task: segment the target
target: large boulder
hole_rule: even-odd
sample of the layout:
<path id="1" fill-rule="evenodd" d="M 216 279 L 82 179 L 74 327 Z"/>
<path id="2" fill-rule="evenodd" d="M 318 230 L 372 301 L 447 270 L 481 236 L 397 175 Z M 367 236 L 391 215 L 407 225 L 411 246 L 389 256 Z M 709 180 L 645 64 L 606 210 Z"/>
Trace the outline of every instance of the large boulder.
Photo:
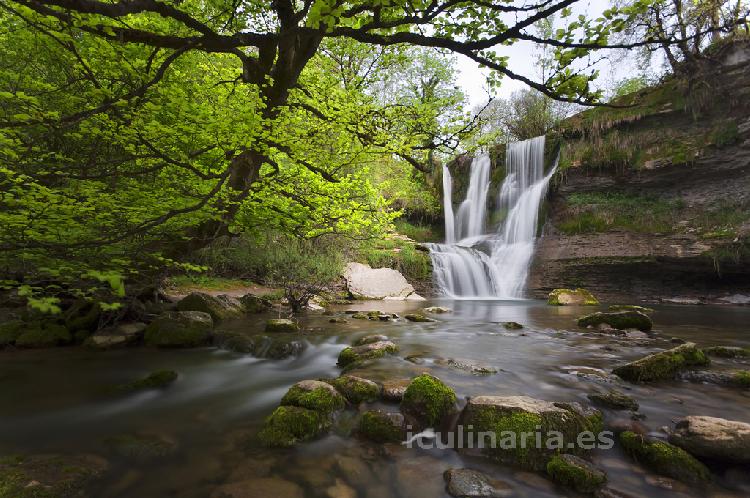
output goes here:
<path id="1" fill-rule="evenodd" d="M 305 342 L 301 341 L 297 334 L 278 334 L 266 335 L 252 334 L 241 331 L 234 331 L 220 330 L 215 332 L 213 344 L 220 348 L 238 353 L 251 354 L 257 358 L 282 359 L 298 355 L 305 349 Z"/>
<path id="2" fill-rule="evenodd" d="M 84 345 L 93 349 L 105 350 L 132 345 L 140 341 L 143 337 L 147 325 L 142 322 L 132 322 L 130 323 L 123 323 L 100 330 L 90 336 L 85 340 Z"/>
<path id="3" fill-rule="evenodd" d="M 598 305 L 599 301 L 587 290 L 580 288 L 574 290 L 562 288 L 560 289 L 554 289 L 548 296 L 548 304 L 557 306 L 568 305 Z"/>
<path id="4" fill-rule="evenodd" d="M 399 271 L 388 268 L 381 268 L 373 269 L 369 265 L 358 263 L 348 263 L 343 274 L 349 293 L 356 298 L 367 299 L 406 299 L 415 292 L 414 288 Z"/>
<path id="5" fill-rule="evenodd" d="M 488 456 L 504 463 L 534 470 L 544 470 L 550 459 L 562 450 L 572 454 L 585 454 L 596 442 L 596 436 L 602 429 L 602 415 L 596 410 L 583 408 L 576 403 L 556 403 L 523 396 L 476 396 L 470 398 L 462 413 L 460 423 L 465 427 L 472 424 L 474 434 L 483 436 L 478 444 Z M 534 441 L 534 437 L 541 437 L 541 446 Z M 582 433 L 590 433 L 590 436 L 581 436 Z M 491 436 L 489 442 L 485 436 Z"/>
<path id="6" fill-rule="evenodd" d="M 73 341 L 73 337 L 69 330 L 63 325 L 50 321 L 38 321 L 25 324 L 22 333 L 15 338 L 15 344 L 17 347 L 30 348 L 45 348 L 59 346 L 68 344 Z"/>
<path id="7" fill-rule="evenodd" d="M 341 394 L 332 386 L 325 382 L 314 380 L 303 380 L 293 385 L 287 392 L 281 401 L 281 405 L 294 406 L 305 408 L 328 414 L 343 409 L 346 403 Z"/>
<path id="8" fill-rule="evenodd" d="M 297 323 L 290 319 L 282 319 L 271 319 L 267 320 L 265 328 L 265 332 L 297 332 L 299 329 Z"/>
<path id="9" fill-rule="evenodd" d="M 337 365 L 343 368 L 350 368 L 363 361 L 379 358 L 389 354 L 393 354 L 398 351 L 398 347 L 391 341 L 379 341 L 352 347 L 348 347 L 341 351 L 338 358 Z"/>
<path id="10" fill-rule="evenodd" d="M 398 413 L 388 413 L 377 410 L 370 410 L 363 413 L 359 421 L 358 432 L 361 436 L 378 443 L 394 443 L 401 442 L 405 439 L 404 420 L 403 414 Z"/>
<path id="11" fill-rule="evenodd" d="M 246 313 L 260 313 L 268 310 L 272 308 L 272 303 L 266 298 L 252 294 L 247 294 L 239 298 L 240 303 L 242 304 Z"/>
<path id="12" fill-rule="evenodd" d="M 710 472 L 704 465 L 685 451 L 678 447 L 663 441 L 657 440 L 626 430 L 619 435 L 619 439 L 625 451 L 641 464 L 658 474 L 664 475 L 691 484 L 704 484 L 710 480 Z"/>
<path id="13" fill-rule="evenodd" d="M 86 489 L 90 482 L 100 477 L 108 468 L 107 461 L 95 455 L 49 455 L 9 456 L 0 459 L 0 498 L 41 498 L 46 497 L 67 498 L 91 496 Z"/>
<path id="14" fill-rule="evenodd" d="M 456 401 L 456 396 L 454 391 L 439 379 L 428 374 L 423 374 L 413 379 L 405 391 L 400 406 L 401 411 L 406 415 L 415 420 L 419 427 L 436 427 L 447 416 L 453 412 Z"/>
<path id="15" fill-rule="evenodd" d="M 618 312 L 599 312 L 583 316 L 577 319 L 577 324 L 581 327 L 595 327 L 606 326 L 611 328 L 620 330 L 635 329 L 642 331 L 650 331 L 653 325 L 652 321 L 646 314 L 639 311 L 620 311 Z"/>
<path id="16" fill-rule="evenodd" d="M 208 313 L 215 323 L 223 320 L 242 317 L 245 313 L 245 307 L 239 299 L 225 295 L 214 296 L 207 294 L 198 292 L 194 292 L 185 297 L 176 304 L 177 311 L 196 311 Z"/>
<path id="17" fill-rule="evenodd" d="M 650 355 L 630 363 L 614 368 L 613 373 L 625 380 L 632 382 L 646 382 L 674 378 L 675 374 L 681 370 L 691 367 L 709 365 L 711 360 L 693 343 L 685 343 L 675 348 Z"/>
<path id="18" fill-rule="evenodd" d="M 675 429 L 669 437 L 669 441 L 673 444 L 696 456 L 729 463 L 744 464 L 750 463 L 750 424 L 741 422 L 706 416 L 688 416 L 677 422 Z"/>
<path id="19" fill-rule="evenodd" d="M 380 397 L 381 391 L 381 387 L 373 381 L 351 375 L 344 375 L 331 381 L 332 385 L 350 402 L 354 404 L 358 404 L 362 402 L 371 402 L 375 401 Z"/>
<path id="20" fill-rule="evenodd" d="M 161 347 L 196 347 L 206 345 L 210 339 L 214 321 L 208 313 L 197 311 L 177 311 L 163 313 L 147 326 L 144 336 L 146 345 Z"/>

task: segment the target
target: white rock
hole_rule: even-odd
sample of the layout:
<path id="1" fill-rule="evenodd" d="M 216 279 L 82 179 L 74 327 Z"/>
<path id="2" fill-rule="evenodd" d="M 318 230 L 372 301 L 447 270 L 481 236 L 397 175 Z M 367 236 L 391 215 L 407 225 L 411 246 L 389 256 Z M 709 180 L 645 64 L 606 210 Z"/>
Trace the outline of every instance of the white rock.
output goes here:
<path id="1" fill-rule="evenodd" d="M 349 291 L 355 298 L 374 299 L 395 299 L 404 300 L 414 293 L 414 289 L 399 271 L 388 268 L 380 268 L 374 269 L 367 265 L 359 263 L 348 263 L 343 274 Z"/>

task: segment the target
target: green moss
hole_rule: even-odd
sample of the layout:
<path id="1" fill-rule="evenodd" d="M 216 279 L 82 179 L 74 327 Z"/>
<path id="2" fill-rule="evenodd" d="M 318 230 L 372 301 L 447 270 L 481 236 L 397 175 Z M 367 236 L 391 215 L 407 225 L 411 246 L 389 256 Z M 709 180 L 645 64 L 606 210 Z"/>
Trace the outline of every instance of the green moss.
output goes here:
<path id="1" fill-rule="evenodd" d="M 727 120 L 717 124 L 712 131 L 710 137 L 711 143 L 720 148 L 736 143 L 739 138 L 739 131 L 738 126 L 735 120 Z"/>
<path id="2" fill-rule="evenodd" d="M 750 371 L 746 370 L 740 370 L 742 371 L 737 371 L 732 374 L 732 384 L 737 386 L 746 388 L 750 387 Z"/>
<path id="3" fill-rule="evenodd" d="M 86 488 L 90 481 L 100 476 L 106 468 L 106 462 L 96 457 L 69 455 L 39 455 L 37 456 L 20 456 L 3 458 L 0 462 L 0 498 L 69 498 L 85 496 L 89 496 Z M 29 484 L 36 481 L 35 485 Z"/>
<path id="4" fill-rule="evenodd" d="M 30 348 L 42 348 L 53 347 L 68 344 L 73 340 L 72 336 L 65 326 L 52 322 L 34 322 L 28 324 L 20 335 L 16 338 L 15 345 L 19 347 Z"/>
<path id="5" fill-rule="evenodd" d="M 372 402 L 377 400 L 380 396 L 380 389 L 378 385 L 371 381 L 353 376 L 347 375 L 336 378 L 331 382 L 334 387 L 345 396 L 348 401 L 355 404 L 363 402 Z"/>
<path id="6" fill-rule="evenodd" d="M 719 346 L 714 346 L 712 347 L 704 348 L 703 351 L 707 355 L 725 358 L 731 358 L 750 357 L 750 348 L 731 347 Z"/>
<path id="7" fill-rule="evenodd" d="M 608 309 L 613 312 L 626 311 L 637 311 L 643 313 L 650 313 L 654 312 L 654 309 L 646 307 L 635 305 L 610 305 Z"/>
<path id="8" fill-rule="evenodd" d="M 630 396 L 616 390 L 612 390 L 606 393 L 592 393 L 587 396 L 589 400 L 598 405 L 619 410 L 628 410 L 637 411 L 640 405 Z"/>
<path id="9" fill-rule="evenodd" d="M 381 341 L 374 343 L 370 343 L 359 346 L 345 348 L 339 355 L 337 362 L 338 366 L 344 368 L 352 368 L 357 364 L 365 360 L 371 360 L 383 357 L 387 354 L 393 354 L 398 351 L 398 347 L 394 344 L 387 341 Z M 374 348 L 373 345 L 379 345 Z"/>
<path id="10" fill-rule="evenodd" d="M 428 253 L 418 250 L 413 242 L 396 239 L 389 240 L 381 240 L 374 243 L 367 244 L 360 248 L 357 259 L 375 268 L 385 267 L 394 269 L 402 273 L 409 282 L 429 281 L 432 277 L 432 264 Z"/>
<path id="11" fill-rule="evenodd" d="M 343 409 L 345 405 L 345 401 L 343 397 L 334 390 L 325 384 L 323 386 L 308 390 L 295 385 L 290 388 L 281 400 L 281 406 L 294 406 L 316 411 L 325 414 L 329 414 L 335 411 Z"/>
<path id="12" fill-rule="evenodd" d="M 156 389 L 166 387 L 175 381 L 178 377 L 178 373 L 172 370 L 159 370 L 161 371 L 156 371 L 143 378 L 116 386 L 114 392 L 125 393 L 148 389 Z"/>
<path id="13" fill-rule="evenodd" d="M 647 331 L 651 330 L 653 324 L 650 318 L 645 314 L 638 311 L 621 311 L 617 312 L 599 312 L 583 316 L 577 319 L 577 323 L 579 327 L 596 327 L 600 325 L 605 324 L 613 328 L 621 330 L 632 329 L 637 329 L 643 331 Z"/>
<path id="14" fill-rule="evenodd" d="M 426 316 L 422 314 L 418 314 L 413 313 L 404 315 L 404 318 L 412 322 L 435 322 L 435 320 Z"/>
<path id="15" fill-rule="evenodd" d="M 570 304 L 591 305 L 598 305 L 599 302 L 594 295 L 585 289 L 581 288 L 571 289 L 562 288 L 558 289 L 555 289 L 548 294 L 548 304 L 558 306 Z"/>
<path id="16" fill-rule="evenodd" d="M 161 315 L 149 324 L 144 333 L 144 340 L 147 345 L 161 347 L 193 347 L 205 345 L 209 341 L 213 323 L 210 315 L 202 312 L 189 311 L 185 312 L 168 312 Z"/>
<path id="17" fill-rule="evenodd" d="M 341 351 L 338 357 L 337 365 L 341 367 L 345 367 L 358 361 L 358 357 L 354 351 L 352 347 L 348 347 Z"/>
<path id="18" fill-rule="evenodd" d="M 139 434 L 132 435 L 126 434 L 106 438 L 104 441 L 105 445 L 114 453 L 120 457 L 142 461 L 168 456 L 176 450 L 176 445 L 175 443 L 157 435 Z"/>
<path id="19" fill-rule="evenodd" d="M 619 439 L 626 452 L 643 465 L 660 474 L 693 484 L 701 484 L 710 481 L 710 472 L 705 466 L 685 451 L 666 442 L 649 439 L 641 435 L 628 431 L 620 434 Z"/>
<path id="20" fill-rule="evenodd" d="M 298 325 L 294 321 L 287 319 L 270 319 L 266 321 L 266 326 L 265 328 L 266 332 L 295 332 L 299 330 Z"/>
<path id="21" fill-rule="evenodd" d="M 600 471 L 594 469 L 586 462 L 569 455 L 555 455 L 547 464 L 546 469 L 549 476 L 557 483 L 581 493 L 592 493 L 605 484 L 606 480 L 606 475 Z"/>
<path id="22" fill-rule="evenodd" d="M 688 367 L 703 366 L 709 365 L 710 361 L 703 351 L 697 348 L 694 343 L 687 343 L 672 349 L 653 354 L 614 369 L 613 373 L 626 380 L 633 382 L 646 382 L 673 378 L 678 371 Z"/>
<path id="23" fill-rule="evenodd" d="M 263 445 L 273 447 L 286 447 L 291 446 L 301 441 L 305 441 L 317 437 L 330 427 L 330 419 L 328 415 L 316 411 L 294 406 L 280 406 L 267 418 L 258 436 Z"/>
<path id="24" fill-rule="evenodd" d="M 21 334 L 25 325 L 23 321 L 19 320 L 13 320 L 11 321 L 0 324 L 0 348 L 7 346 L 12 345 Z"/>
<path id="25" fill-rule="evenodd" d="M 412 380 L 405 392 L 401 404 L 402 411 L 415 417 L 429 427 L 436 427 L 444 417 L 452 411 L 456 402 L 456 396 L 454 391 L 437 378 L 427 374 L 422 374 Z"/>
<path id="26" fill-rule="evenodd" d="M 394 442 L 399 442 L 403 440 L 403 432 L 402 428 L 396 425 L 385 413 L 378 411 L 368 411 L 364 413 L 360 419 L 358 432 L 363 436 L 371 440 L 379 443 Z"/>

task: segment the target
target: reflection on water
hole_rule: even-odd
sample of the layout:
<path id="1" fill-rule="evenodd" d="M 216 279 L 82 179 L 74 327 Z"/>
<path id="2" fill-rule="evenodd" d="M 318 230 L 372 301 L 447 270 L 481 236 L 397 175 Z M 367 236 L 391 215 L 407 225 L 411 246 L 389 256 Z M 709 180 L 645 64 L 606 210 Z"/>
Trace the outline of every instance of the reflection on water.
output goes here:
<path id="1" fill-rule="evenodd" d="M 649 341 L 581 333 L 573 319 L 592 308 L 551 307 L 535 301 L 436 301 L 432 304 L 454 308 L 454 313 L 437 316 L 437 323 L 351 321 L 346 324 L 330 324 L 326 316 L 312 314 L 303 318 L 305 349 L 299 357 L 285 360 L 263 360 L 208 348 L 184 351 L 154 351 L 143 349 L 97 353 L 76 349 L 4 352 L 0 356 L 0 452 L 4 454 L 51 452 L 89 452 L 108 456 L 112 469 L 97 492 L 108 497 L 208 496 L 223 483 L 255 481 L 260 489 L 282 477 L 308 496 L 350 496 L 353 489 L 359 497 L 446 497 L 442 472 L 449 467 L 472 467 L 512 485 L 516 496 L 566 496 L 542 477 L 448 451 L 408 449 L 394 445 L 375 445 L 335 435 L 287 451 L 258 448 L 252 437 L 265 416 L 271 412 L 289 386 L 298 380 L 337 376 L 337 353 L 359 336 L 384 332 L 401 346 L 399 356 L 383 359 L 356 374 L 376 380 L 411 377 L 427 370 L 454 387 L 460 399 L 476 394 L 526 395 L 548 400 L 587 402 L 586 394 L 617 381 L 606 375 L 616 364 L 671 346 L 670 338 L 677 337 L 704 345 L 750 345 L 750 309 L 738 307 L 659 307 L 653 316 L 657 330 Z M 618 385 L 639 401 L 647 429 L 654 432 L 687 414 L 708 415 L 750 422 L 750 396 L 744 391 L 707 385 L 670 382 L 650 386 Z M 686 496 L 694 492 L 680 484 L 650 475 L 615 449 L 594 453 L 594 461 L 607 471 L 611 485 L 624 492 L 646 496 Z M 177 449 L 167 457 L 134 463 L 109 454 L 103 440 L 116 434 L 156 434 L 176 443 Z M 116 398 L 106 395 L 106 386 L 131 380 L 157 369 L 176 369 L 181 376 L 169 389 Z M 476 376 L 435 360 L 453 358 L 496 368 L 496 375 Z M 402 313 L 420 306 L 414 303 L 370 302 L 348 307 Z M 746 469 L 729 469 L 722 483 L 740 487 Z M 258 330 L 259 320 L 231 323 L 230 327 Z M 499 322 L 522 322 L 524 330 L 507 331 Z M 716 369 L 738 367 L 737 360 L 716 360 Z M 728 496 L 746 496 L 748 487 L 733 492 L 721 489 Z M 607 420 L 624 416 L 606 411 Z"/>

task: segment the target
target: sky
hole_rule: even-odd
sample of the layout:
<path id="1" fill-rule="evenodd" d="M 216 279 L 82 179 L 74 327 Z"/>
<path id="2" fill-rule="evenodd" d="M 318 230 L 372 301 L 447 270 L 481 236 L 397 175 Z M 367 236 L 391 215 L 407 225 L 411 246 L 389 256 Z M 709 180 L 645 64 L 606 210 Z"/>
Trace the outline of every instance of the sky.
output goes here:
<path id="1" fill-rule="evenodd" d="M 472 108 L 487 102 L 488 96 L 485 79 L 489 70 L 479 68 L 475 62 L 464 56 L 458 54 L 457 59 L 458 78 L 457 82 L 464 92 Z M 509 70 L 528 76 L 537 76 L 533 63 L 537 49 L 530 42 L 521 42 L 508 47 L 502 47 L 498 54 L 509 56 Z M 572 6 L 573 17 L 583 14 L 595 18 L 611 5 L 611 0 L 581 0 Z M 634 69 L 626 64 L 618 64 L 616 68 L 604 65 L 600 66 L 600 76 L 597 83 L 603 86 L 626 77 Z M 499 89 L 495 91 L 495 96 L 504 98 L 509 96 L 513 91 L 524 88 L 524 84 L 505 77 Z"/>

